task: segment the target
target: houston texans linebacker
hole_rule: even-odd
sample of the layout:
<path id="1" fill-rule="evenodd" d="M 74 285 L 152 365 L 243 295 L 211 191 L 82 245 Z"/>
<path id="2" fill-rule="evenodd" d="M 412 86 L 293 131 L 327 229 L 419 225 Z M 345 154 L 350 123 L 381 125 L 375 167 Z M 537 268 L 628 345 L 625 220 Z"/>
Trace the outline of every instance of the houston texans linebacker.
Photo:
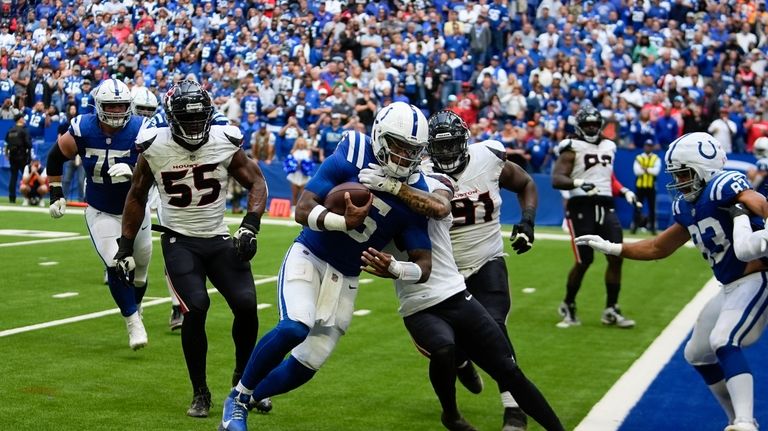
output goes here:
<path id="1" fill-rule="evenodd" d="M 635 194 L 618 183 L 613 174 L 613 164 L 617 148 L 615 143 L 602 135 L 604 121 L 599 111 L 588 102 L 576 114 L 576 136 L 560 141 L 555 152 L 560 154 L 552 172 L 552 186 L 560 190 L 570 190 L 570 196 L 567 202 L 567 218 L 569 228 L 573 236 L 597 234 L 611 241 L 622 242 L 623 233 L 619 220 L 615 212 L 613 196 L 618 190 L 631 205 L 635 205 L 637 201 Z M 576 260 L 568 275 L 565 298 L 557 310 L 564 319 L 556 325 L 563 328 L 581 324 L 576 314 L 576 295 L 580 289 L 583 278 L 593 261 L 593 251 L 588 247 L 574 247 Z M 606 297 L 605 308 L 601 318 L 602 324 L 631 329 L 635 324 L 634 320 L 625 317 L 617 304 L 620 291 L 622 258 L 615 256 L 607 256 L 607 265 L 605 277 Z"/>
<path id="2" fill-rule="evenodd" d="M 47 167 L 50 183 L 50 215 L 54 218 L 61 218 L 66 210 L 66 202 L 61 185 L 61 177 L 64 162 L 80 154 L 86 174 L 86 199 L 88 203 L 85 214 L 90 235 L 97 252 L 106 266 L 109 289 L 126 322 L 129 338 L 129 346 L 136 351 L 147 344 L 147 335 L 139 311 L 139 306 L 147 287 L 147 274 L 152 248 L 149 226 L 151 222 L 148 208 L 141 208 L 139 219 L 140 227 L 135 243 L 135 270 L 126 282 L 118 276 L 113 257 L 118 250 L 117 240 L 120 236 L 123 208 L 138 155 L 135 145 L 135 140 L 142 126 L 143 118 L 131 114 L 131 96 L 128 87 L 122 82 L 115 79 L 106 79 L 94 90 L 95 114 L 79 115 L 73 119 L 67 132 L 60 137 L 49 153 Z"/>
<path id="3" fill-rule="evenodd" d="M 753 377 L 741 348 L 756 342 L 764 330 L 768 316 L 765 310 L 768 304 L 768 262 L 760 258 L 766 255 L 765 241 L 750 239 L 752 227 L 741 209 L 733 206 L 739 202 L 757 216 L 750 220 L 755 229 L 762 229 L 768 213 L 768 200 L 752 189 L 745 176 L 739 172 L 722 170 L 727 157 L 718 141 L 711 135 L 699 132 L 684 135 L 671 143 L 665 155 L 666 171 L 674 178 L 667 188 L 677 193 L 672 205 L 674 223 L 657 237 L 634 243 L 614 243 L 595 235 L 587 235 L 576 238 L 577 245 L 590 247 L 608 255 L 638 260 L 657 260 L 668 256 L 691 239 L 710 265 L 716 278 L 722 285 L 720 292 L 705 305 L 698 317 L 691 336 L 685 347 L 685 358 L 700 374 L 726 413 L 729 423 L 725 431 L 757 431 L 753 410 Z M 735 232 L 732 217 L 740 219 L 747 231 Z"/>
<path id="4" fill-rule="evenodd" d="M 425 177 L 416 171 L 427 143 L 427 120 L 419 109 L 402 102 L 395 102 L 380 110 L 374 121 L 371 138 L 359 132 L 349 132 L 344 135 L 333 155 L 327 158 L 307 185 L 296 206 L 296 221 L 305 227 L 287 253 L 279 274 L 278 288 L 280 320 L 277 326 L 262 337 L 254 350 L 242 379 L 225 401 L 220 430 L 246 430 L 248 407 L 255 401 L 292 390 L 309 381 L 325 362 L 350 324 L 357 292 L 361 253 L 370 247 L 381 248 L 396 235 L 402 234 L 409 259 L 405 261 L 393 261 L 390 268 L 397 278 L 413 283 L 427 281 L 431 268 L 431 245 L 427 231 L 427 219 L 411 211 L 402 201 L 388 193 L 373 192 L 368 202 L 359 208 L 347 196 L 345 215 L 332 213 L 322 205 L 326 195 L 336 185 L 350 181 L 357 181 L 360 170 L 372 164 L 379 165 L 391 176 L 408 182 L 413 187 L 426 191 Z"/>
<path id="5" fill-rule="evenodd" d="M 260 221 L 266 205 L 267 187 L 262 173 L 257 164 L 248 158 L 242 148 L 242 134 L 237 127 L 212 125 L 213 108 L 210 96 L 197 82 L 184 80 L 173 86 L 166 95 L 164 102 L 169 127 L 144 127 L 135 141 L 140 152 L 133 181 L 126 200 L 119 248 L 114 257 L 121 269 L 129 272 L 135 258 L 134 240 L 140 231 L 141 209 L 146 206 L 149 190 L 154 183 L 158 184 L 161 203 L 161 242 L 168 279 L 181 304 L 184 315 L 181 337 L 185 359 L 193 389 L 193 401 L 186 414 L 193 417 L 208 417 L 212 396 L 207 386 L 206 371 L 207 342 L 205 322 L 210 302 L 206 288 L 208 278 L 225 299 L 233 314 L 232 335 L 235 346 L 235 363 L 232 385 L 239 380 L 257 338 L 258 326 L 256 295 L 250 263 L 257 250 L 256 236 L 260 228 Z M 248 190 L 248 211 L 236 233 L 231 237 L 224 221 L 227 181 L 231 175 Z"/>

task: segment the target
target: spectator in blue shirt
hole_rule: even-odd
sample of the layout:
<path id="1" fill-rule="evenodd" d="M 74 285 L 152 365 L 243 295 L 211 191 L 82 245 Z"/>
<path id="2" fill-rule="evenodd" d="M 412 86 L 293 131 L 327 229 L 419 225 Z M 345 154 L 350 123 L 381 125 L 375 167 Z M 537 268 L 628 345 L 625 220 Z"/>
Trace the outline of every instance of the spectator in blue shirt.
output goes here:
<path id="1" fill-rule="evenodd" d="M 679 137 L 680 125 L 677 120 L 671 116 L 672 107 L 670 103 L 666 102 L 663 104 L 664 108 L 664 115 L 660 116 L 657 120 L 654 128 L 656 137 L 656 142 L 662 146 L 662 149 L 666 149 L 667 146 Z"/>
<path id="2" fill-rule="evenodd" d="M 341 123 L 341 115 L 337 113 L 331 114 L 331 124 L 323 129 L 321 129 L 319 146 L 323 149 L 323 153 L 325 158 L 329 157 L 334 152 L 344 133 L 344 129 Z"/>

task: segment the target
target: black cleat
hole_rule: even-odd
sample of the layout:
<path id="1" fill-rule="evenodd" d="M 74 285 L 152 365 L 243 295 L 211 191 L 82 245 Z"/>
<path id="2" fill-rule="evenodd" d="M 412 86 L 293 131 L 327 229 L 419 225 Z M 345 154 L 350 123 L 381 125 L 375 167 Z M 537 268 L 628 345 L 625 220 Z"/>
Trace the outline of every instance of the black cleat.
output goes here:
<path id="1" fill-rule="evenodd" d="M 444 412 L 441 416 L 441 422 L 448 430 L 453 431 L 477 431 L 477 429 L 467 422 L 462 416 L 458 415 L 456 418 L 449 419 Z"/>
<path id="2" fill-rule="evenodd" d="M 260 413 L 264 414 L 268 413 L 273 409 L 273 405 L 270 398 L 265 398 L 253 404 L 253 408 Z"/>
<path id="3" fill-rule="evenodd" d="M 209 411 L 211 407 L 211 394 L 208 388 L 204 388 L 195 392 L 191 405 L 187 411 L 187 415 L 191 417 L 205 418 L 209 416 Z"/>
<path id="4" fill-rule="evenodd" d="M 467 361 L 464 366 L 457 368 L 457 375 L 458 379 L 467 390 L 474 394 L 478 394 L 482 392 L 483 388 L 483 380 L 477 372 L 471 361 Z"/>
<path id="5" fill-rule="evenodd" d="M 174 331 L 181 328 L 183 323 L 183 315 L 180 306 L 173 305 L 172 308 L 172 312 L 169 321 L 169 326 L 172 331 Z"/>
<path id="6" fill-rule="evenodd" d="M 504 421 L 502 431 L 527 431 L 527 417 L 525 413 L 518 407 L 508 407 L 504 409 Z"/>

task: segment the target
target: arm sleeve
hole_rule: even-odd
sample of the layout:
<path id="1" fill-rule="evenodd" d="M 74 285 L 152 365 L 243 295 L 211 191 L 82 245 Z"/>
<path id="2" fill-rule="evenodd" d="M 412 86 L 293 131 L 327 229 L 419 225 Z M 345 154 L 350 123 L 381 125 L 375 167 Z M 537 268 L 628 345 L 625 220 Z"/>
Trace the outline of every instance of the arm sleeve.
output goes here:
<path id="1" fill-rule="evenodd" d="M 622 194 L 622 190 L 624 187 L 618 180 L 615 175 L 615 173 L 612 173 L 611 179 L 611 183 L 612 195 L 614 196 L 618 196 Z"/>
<path id="2" fill-rule="evenodd" d="M 763 229 L 753 232 L 749 217 L 745 215 L 741 215 L 733 219 L 733 240 L 734 253 L 739 260 L 746 262 L 757 259 L 766 255 L 766 250 L 768 247 L 768 231 Z"/>
<path id="3" fill-rule="evenodd" d="M 636 158 L 633 165 L 633 170 L 635 175 L 638 176 L 643 174 L 642 168 L 640 164 Z"/>
<path id="4" fill-rule="evenodd" d="M 653 166 L 647 171 L 652 175 L 657 176 L 660 174 L 661 168 L 661 159 L 657 157 L 655 160 Z"/>

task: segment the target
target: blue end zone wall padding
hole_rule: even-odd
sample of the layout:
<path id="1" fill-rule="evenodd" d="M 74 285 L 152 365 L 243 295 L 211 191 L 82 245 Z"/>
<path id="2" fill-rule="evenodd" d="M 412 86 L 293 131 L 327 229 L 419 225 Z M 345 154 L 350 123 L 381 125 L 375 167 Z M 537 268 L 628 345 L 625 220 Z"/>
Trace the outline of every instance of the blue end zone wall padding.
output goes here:
<path id="1" fill-rule="evenodd" d="M 685 360 L 683 356 L 684 342 L 653 382 L 621 426 L 618 431 L 674 430 L 679 431 L 722 431 L 727 424 L 726 416 L 700 376 Z M 743 349 L 753 372 L 755 401 L 754 413 L 758 423 L 768 423 L 768 368 L 765 364 L 768 356 L 768 341 L 764 336 L 756 344 Z"/>
<path id="2" fill-rule="evenodd" d="M 537 225 L 557 226 L 561 224 L 564 216 L 563 202 L 559 191 L 552 188 L 550 174 L 533 174 L 532 176 L 536 184 L 539 196 L 539 204 L 536 221 Z M 291 190 L 280 162 L 267 163 L 259 162 L 268 185 L 270 198 L 291 199 Z M 614 163 L 614 170 L 619 181 L 624 185 L 634 190 L 635 178 L 632 167 L 639 150 L 619 150 Z M 671 223 L 671 197 L 664 187 L 672 179 L 662 171 L 657 182 L 657 222 L 662 230 Z M 14 123 L 10 120 L 0 120 L 0 158 L 0 196 L 8 196 L 9 166 L 3 151 L 6 132 Z M 513 224 L 519 221 L 521 214 L 516 194 L 502 190 L 503 205 L 501 209 L 501 222 L 507 224 Z M 45 131 L 45 141 L 36 143 L 33 152 L 44 164 L 49 150 L 56 140 L 57 129 L 54 125 Z M 729 158 L 729 168 L 744 170 L 756 161 L 751 154 L 731 154 Z M 632 207 L 620 196 L 616 201 L 616 209 L 623 226 L 628 228 L 632 218 Z M 663 153 L 659 152 L 658 155 L 663 158 Z"/>

